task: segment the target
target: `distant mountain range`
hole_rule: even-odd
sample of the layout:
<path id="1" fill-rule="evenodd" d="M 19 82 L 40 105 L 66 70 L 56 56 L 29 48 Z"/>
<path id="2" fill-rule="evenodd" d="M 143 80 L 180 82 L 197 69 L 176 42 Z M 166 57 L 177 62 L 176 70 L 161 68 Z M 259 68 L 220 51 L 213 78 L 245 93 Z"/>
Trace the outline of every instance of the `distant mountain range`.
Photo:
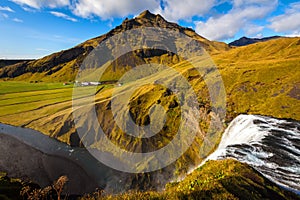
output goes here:
<path id="1" fill-rule="evenodd" d="M 255 38 L 241 37 L 241 38 L 230 43 L 228 44 L 231 46 L 245 46 L 250 44 L 259 43 L 257 42 L 262 42 L 275 39 L 281 38 L 281 36 L 270 36 L 272 37 L 259 38 Z"/>

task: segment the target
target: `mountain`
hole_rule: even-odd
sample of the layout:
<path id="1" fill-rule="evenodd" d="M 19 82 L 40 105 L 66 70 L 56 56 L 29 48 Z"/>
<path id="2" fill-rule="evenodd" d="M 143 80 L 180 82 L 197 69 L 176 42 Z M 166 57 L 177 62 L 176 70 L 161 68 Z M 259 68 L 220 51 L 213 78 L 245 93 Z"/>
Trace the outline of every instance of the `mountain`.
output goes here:
<path id="1" fill-rule="evenodd" d="M 255 38 L 241 37 L 241 38 L 230 43 L 228 44 L 231 46 L 245 46 L 251 44 L 257 43 L 258 42 L 262 42 L 274 39 L 281 38 L 281 36 L 270 36 L 272 37 L 259 38 Z"/>
<path id="2" fill-rule="evenodd" d="M 60 81 L 74 81 L 78 70 L 83 61 L 89 53 L 103 41 L 119 33 L 138 28 L 149 27 L 156 27 L 163 28 L 182 33 L 200 42 L 207 51 L 212 53 L 229 49 L 229 47 L 225 43 L 210 41 L 200 36 L 191 29 L 182 27 L 174 23 L 169 22 L 159 15 L 154 15 L 148 11 L 144 11 L 138 16 L 132 19 L 125 19 L 122 24 L 113 29 L 107 33 L 98 37 L 89 40 L 70 49 L 55 53 L 37 60 L 24 62 L 13 65 L 0 69 L 0 78 L 14 78 L 14 80 L 37 81 L 55 82 Z M 147 62 L 140 54 L 133 57 L 140 57 L 141 62 Z"/>

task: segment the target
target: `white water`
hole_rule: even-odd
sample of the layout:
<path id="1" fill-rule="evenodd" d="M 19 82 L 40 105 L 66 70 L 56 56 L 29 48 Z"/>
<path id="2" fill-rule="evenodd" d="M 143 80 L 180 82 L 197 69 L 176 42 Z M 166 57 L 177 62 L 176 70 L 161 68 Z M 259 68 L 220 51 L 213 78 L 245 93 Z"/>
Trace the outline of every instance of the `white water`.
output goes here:
<path id="1" fill-rule="evenodd" d="M 252 115 L 240 115 L 230 123 L 223 135 L 221 141 L 217 150 L 208 157 L 201 165 L 202 165 L 208 160 L 216 160 L 228 158 L 233 158 L 248 164 L 253 167 L 269 179 L 274 182 L 299 194 L 300 192 L 300 123 L 292 120 L 281 120 L 268 117 Z"/>

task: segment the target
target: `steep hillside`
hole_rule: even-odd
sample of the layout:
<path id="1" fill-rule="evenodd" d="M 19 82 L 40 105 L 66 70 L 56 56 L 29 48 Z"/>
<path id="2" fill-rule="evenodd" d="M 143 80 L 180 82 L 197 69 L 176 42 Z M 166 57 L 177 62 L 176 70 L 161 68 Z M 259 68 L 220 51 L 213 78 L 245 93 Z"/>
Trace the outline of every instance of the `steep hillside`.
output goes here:
<path id="1" fill-rule="evenodd" d="M 227 101 L 228 117 L 232 119 L 230 115 L 238 113 L 258 114 L 272 116 L 280 118 L 290 118 L 300 120 L 300 114 L 298 110 L 300 104 L 300 83 L 299 79 L 300 75 L 300 38 L 280 38 L 265 42 L 257 43 L 243 47 L 239 47 L 226 52 L 213 56 L 214 61 L 219 68 L 226 88 L 227 96 Z"/>
<path id="2" fill-rule="evenodd" d="M 225 62 L 231 63 L 255 61 L 259 61 L 263 62 L 266 60 L 272 60 L 275 62 L 280 60 L 293 58 L 298 59 L 300 54 L 299 50 L 300 42 L 300 37 L 295 37 L 293 38 L 283 38 L 273 39 L 268 41 L 257 43 L 242 47 L 234 48 L 227 52 L 222 52 L 217 58 Z"/>

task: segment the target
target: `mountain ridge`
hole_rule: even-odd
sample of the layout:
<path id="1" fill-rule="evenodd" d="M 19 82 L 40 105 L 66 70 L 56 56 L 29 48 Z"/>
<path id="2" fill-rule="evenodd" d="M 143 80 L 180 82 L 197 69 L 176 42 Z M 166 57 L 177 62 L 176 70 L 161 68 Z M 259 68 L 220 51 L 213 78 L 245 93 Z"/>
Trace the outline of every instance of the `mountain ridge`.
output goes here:
<path id="1" fill-rule="evenodd" d="M 267 41 L 280 38 L 284 38 L 281 36 L 273 36 L 261 38 L 249 38 L 244 36 L 244 37 L 239 38 L 239 39 L 229 43 L 230 46 L 237 46 L 235 47 L 245 46 L 256 43 L 261 42 Z"/>
<path id="2" fill-rule="evenodd" d="M 210 41 L 199 35 L 192 29 L 179 26 L 178 24 L 166 21 L 162 16 L 153 14 L 146 10 L 136 17 L 132 19 L 125 19 L 121 25 L 117 26 L 106 34 L 90 39 L 69 49 L 54 53 L 37 60 L 19 63 L 14 65 L 10 65 L 0 69 L 0 79 L 4 78 L 29 81 L 37 81 L 41 80 L 47 82 L 52 82 L 74 81 L 77 71 L 87 55 L 103 41 L 112 36 L 125 31 L 137 28 L 150 27 L 156 27 L 169 29 L 173 31 L 180 32 L 200 42 L 205 50 L 211 53 L 215 53 L 221 51 L 230 49 L 228 45 L 220 42 Z"/>

